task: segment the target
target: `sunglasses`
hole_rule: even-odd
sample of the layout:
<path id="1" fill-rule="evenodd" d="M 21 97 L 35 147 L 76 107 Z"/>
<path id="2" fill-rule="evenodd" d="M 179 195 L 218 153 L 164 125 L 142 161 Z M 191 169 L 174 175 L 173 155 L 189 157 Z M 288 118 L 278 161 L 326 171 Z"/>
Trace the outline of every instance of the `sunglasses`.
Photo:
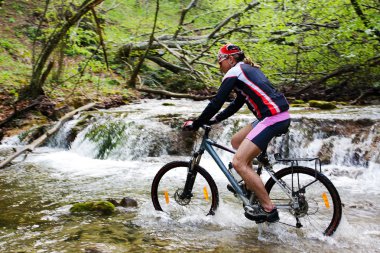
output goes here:
<path id="1" fill-rule="evenodd" d="M 218 54 L 217 59 L 218 57 L 218 63 L 220 63 L 228 58 L 229 55 L 225 54 Z"/>

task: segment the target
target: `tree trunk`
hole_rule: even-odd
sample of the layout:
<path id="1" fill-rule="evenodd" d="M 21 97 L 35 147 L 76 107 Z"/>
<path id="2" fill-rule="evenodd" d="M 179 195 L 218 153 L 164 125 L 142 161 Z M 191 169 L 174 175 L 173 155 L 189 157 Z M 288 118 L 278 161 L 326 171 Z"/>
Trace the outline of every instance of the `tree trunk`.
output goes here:
<path id="1" fill-rule="evenodd" d="M 36 63 L 33 69 L 32 76 L 29 87 L 29 91 L 28 95 L 34 98 L 44 93 L 43 88 L 44 82 L 46 77 L 42 76 L 46 73 L 45 67 L 51 55 L 57 46 L 67 33 L 70 28 L 80 20 L 83 15 L 84 15 L 93 8 L 103 2 L 105 0 L 85 0 L 75 15 L 68 20 L 60 29 L 52 34 L 49 39 L 36 61 Z"/>
<path id="2" fill-rule="evenodd" d="M 55 71 L 53 74 L 53 80 L 58 83 L 61 81 L 62 75 L 64 71 L 64 62 L 65 56 L 64 52 L 65 48 L 66 45 L 64 40 L 63 39 L 60 43 L 59 48 L 57 54 L 57 66 Z"/>
<path id="3" fill-rule="evenodd" d="M 147 55 L 154 40 L 154 36 L 156 27 L 159 9 L 159 0 L 156 0 L 156 10 L 155 15 L 154 22 L 147 49 L 146 48 L 145 54 L 141 56 L 139 61 L 137 65 L 134 69 L 132 74 L 128 82 L 129 85 L 133 87 L 135 87 L 136 80 L 140 70 Z"/>

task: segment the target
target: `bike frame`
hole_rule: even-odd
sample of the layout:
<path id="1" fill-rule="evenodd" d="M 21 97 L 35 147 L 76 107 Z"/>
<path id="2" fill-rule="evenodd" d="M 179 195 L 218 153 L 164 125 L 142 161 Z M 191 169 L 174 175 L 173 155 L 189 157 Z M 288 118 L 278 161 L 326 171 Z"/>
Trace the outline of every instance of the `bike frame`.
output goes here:
<path id="1" fill-rule="evenodd" d="M 244 206 L 248 206 L 251 204 L 249 199 L 246 196 L 239 184 L 229 171 L 213 147 L 219 148 L 231 153 L 235 154 L 235 151 L 221 145 L 209 139 L 209 133 L 212 127 L 204 125 L 203 127 L 205 131 L 202 140 L 199 150 L 194 153 L 189 166 L 189 171 L 183 193 L 185 197 L 192 197 L 191 191 L 196 177 L 196 172 L 193 171 L 194 165 L 199 165 L 201 158 L 205 151 L 209 153 L 220 169 L 224 174 L 228 180 L 235 191 L 237 195 L 243 202 Z M 261 168 L 264 168 L 275 181 L 289 197 L 289 198 L 293 200 L 294 206 L 292 207 L 297 207 L 298 203 L 297 198 L 293 195 L 292 191 L 289 186 L 287 186 L 285 182 L 280 182 L 283 180 L 278 180 L 274 175 L 274 173 L 271 169 L 269 162 L 266 162 L 268 166 L 259 167 L 261 172 Z M 278 206 L 278 208 L 290 208 L 290 205 L 284 205 L 282 206 Z"/>

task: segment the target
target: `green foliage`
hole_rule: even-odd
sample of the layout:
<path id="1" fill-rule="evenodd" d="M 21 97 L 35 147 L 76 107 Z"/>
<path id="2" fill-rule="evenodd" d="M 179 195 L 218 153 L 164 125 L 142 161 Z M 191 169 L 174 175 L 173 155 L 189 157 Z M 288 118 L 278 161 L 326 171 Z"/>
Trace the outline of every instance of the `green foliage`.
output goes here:
<path id="1" fill-rule="evenodd" d="M 253 33 L 246 36 L 233 36 L 238 40 L 248 39 L 254 37 L 259 38 L 259 43 L 244 44 L 244 49 L 263 65 L 264 72 L 276 83 L 302 83 L 306 77 L 310 80 L 317 79 L 332 72 L 339 67 L 351 64 L 364 63 L 368 59 L 379 54 L 378 47 L 379 40 L 365 32 L 365 28 L 359 17 L 355 13 L 350 3 L 343 1 L 331 1 L 325 0 L 319 1 L 310 0 L 306 1 L 281 1 L 277 2 L 269 1 L 262 1 L 256 15 L 245 15 L 240 23 L 247 24 L 256 24 L 257 29 L 252 29 Z M 380 20 L 378 15 L 374 17 L 375 9 L 367 8 L 366 13 L 367 17 L 371 17 L 374 24 L 378 24 Z M 361 1 L 362 6 L 375 6 L 375 1 Z M 268 42 L 277 36 L 282 38 L 282 40 Z M 294 35 L 288 36 L 280 36 L 284 32 Z M 327 84 L 335 84 L 333 80 Z"/>
<path id="2" fill-rule="evenodd" d="M 30 55 L 24 45 L 23 45 L 14 39 L 2 38 L 0 38 L 0 52 L 2 51 L 6 51 L 10 54 L 15 57 L 26 57 L 30 56 Z"/>
<path id="3" fill-rule="evenodd" d="M 342 66 L 353 64 L 363 64 L 370 58 L 378 55 L 378 40 L 370 34 L 354 11 L 350 3 L 344 0 L 336 1 L 323 0 L 281 1 L 262 0 L 258 7 L 244 14 L 238 19 L 231 21 L 231 25 L 223 28 L 222 32 L 234 26 L 252 25 L 251 31 L 244 33 L 237 33 L 225 37 L 224 41 L 231 41 L 242 46 L 246 53 L 262 66 L 263 70 L 269 77 L 275 85 L 291 83 L 302 86 L 307 80 L 316 80 L 334 71 Z M 120 29 L 111 26 L 106 28 L 108 38 L 114 44 L 120 43 L 115 48 L 125 43 L 144 41 L 143 33 L 147 37 L 151 28 L 154 8 L 154 2 L 146 2 L 138 4 L 134 1 L 119 1 L 120 7 L 112 10 L 109 14 L 114 23 L 119 25 Z M 214 27 L 232 13 L 242 10 L 246 5 L 246 1 L 217 1 L 200 1 L 197 6 L 187 14 L 185 23 L 191 24 L 183 28 L 189 30 L 202 27 Z M 178 14 L 188 3 L 183 2 L 161 1 L 162 5 L 159 15 L 159 27 L 157 37 L 163 34 L 173 34 L 177 27 Z M 165 79 L 168 89 L 185 92 L 187 88 L 196 89 L 198 84 L 192 80 L 184 80 L 187 85 L 182 85 L 182 76 L 173 75 Z M 375 6 L 375 1 L 360 1 L 367 16 L 375 27 L 380 23 L 375 8 L 365 8 L 365 6 Z M 327 86 L 335 86 L 348 76 L 327 80 Z M 218 84 L 219 80 L 215 70 L 210 77 L 210 83 Z M 199 46 L 184 46 L 185 50 L 193 51 L 202 50 Z M 379 68 L 372 72 L 371 79 L 378 79 Z M 214 63 L 213 56 L 207 55 L 203 60 Z M 207 34 L 211 30 L 206 30 L 200 34 L 188 33 L 188 35 L 196 35 Z M 359 78 L 354 82 L 362 82 L 362 74 L 355 73 Z M 216 44 L 210 52 L 216 52 L 220 44 Z M 133 20 L 122 18 L 131 15 L 135 16 Z M 170 60 L 180 64 L 177 60 L 168 56 Z M 150 78 L 146 82 L 154 86 L 154 82 L 149 82 Z M 170 81 L 178 78 L 178 82 Z M 109 2 L 107 7 L 113 4 Z M 147 73 L 149 77 L 153 75 Z"/>
<path id="4" fill-rule="evenodd" d="M 177 76 L 171 76 L 165 80 L 166 84 L 166 86 L 169 90 L 173 90 L 173 91 L 186 93 L 190 90 L 201 90 L 207 87 L 206 86 L 205 84 L 195 80 L 189 76 L 184 74 L 183 75 Z"/>
<path id="5" fill-rule="evenodd" d="M 17 40 L 3 37 L 5 38 L 0 38 L 0 87 L 7 90 L 9 94 L 13 94 L 14 100 L 18 100 L 18 89 L 24 85 L 28 83 L 31 65 L 27 63 L 30 56 L 30 52 L 26 49 L 25 45 L 21 44 Z"/>
<path id="6" fill-rule="evenodd" d="M 250 26 L 237 33 L 228 33 L 216 42 L 212 39 L 204 45 L 182 46 L 183 50 L 196 53 L 202 51 L 206 47 L 211 46 L 210 52 L 205 54 L 200 60 L 215 65 L 215 55 L 220 45 L 228 41 L 233 42 L 241 46 L 248 56 L 261 65 L 263 70 L 275 86 L 289 84 L 296 88 L 305 85 L 311 81 L 318 80 L 346 66 L 358 65 L 358 71 L 346 73 L 327 80 L 323 85 L 332 87 L 346 81 L 351 89 L 360 88 L 379 87 L 380 69 L 379 65 L 368 66 L 368 60 L 379 56 L 379 38 L 375 32 L 380 30 L 380 15 L 378 15 L 378 0 L 361 0 L 359 3 L 368 22 L 366 25 L 356 13 L 350 1 L 342 0 L 332 1 L 326 0 L 275 1 L 269 0 L 261 0 L 258 6 L 240 16 L 221 29 L 220 33 L 243 26 Z M 105 62 L 94 20 L 91 13 L 86 14 L 81 21 L 67 33 L 65 40 L 62 81 L 49 79 L 45 89 L 50 96 L 57 96 L 72 88 L 75 95 L 78 87 L 89 86 L 93 93 L 102 92 L 111 94 L 122 89 L 131 72 L 124 64 L 114 61 L 119 48 L 127 43 L 137 43 L 147 41 L 151 32 L 156 1 L 116 0 L 106 1 L 96 9 L 101 25 L 104 30 L 104 38 L 113 75 L 109 75 L 106 71 Z M 1 9 L 1 22 L 5 23 L 0 40 L 0 83 L 13 88 L 27 84 L 31 66 L 31 45 L 36 38 L 37 53 L 41 51 L 49 37 L 69 18 L 75 14 L 83 0 L 51 0 L 47 13 L 43 16 L 45 2 L 37 1 L 0 1 L 0 5 L 10 7 Z M 186 36 L 206 36 L 221 22 L 232 14 L 244 9 L 250 1 L 238 0 L 202 0 L 187 13 L 182 30 Z M 206 72 L 201 64 L 193 66 L 199 71 L 205 74 L 205 83 L 200 82 L 186 73 L 173 74 L 146 60 L 140 75 L 145 85 L 181 92 L 204 89 L 208 85 L 219 86 L 220 78 L 217 67 Z M 181 11 L 191 1 L 160 0 L 160 9 L 155 37 L 172 34 L 176 31 Z M 182 67 L 187 66 L 164 50 L 151 50 L 151 55 L 160 55 L 168 61 Z M 134 53 L 128 64 L 134 65 L 141 53 Z M 55 53 L 53 61 L 59 62 L 59 52 Z M 7 29 L 7 33 L 16 32 L 10 36 L 2 36 Z M 194 31 L 200 28 L 204 30 Z"/>
<path id="7" fill-rule="evenodd" d="M 76 29 L 71 29 L 69 43 L 66 44 L 66 53 L 71 56 L 78 55 L 91 56 L 92 52 L 96 52 L 99 44 L 98 40 L 98 36 L 95 31 L 91 30 L 87 30 L 82 28 L 74 28 Z"/>
<path id="8" fill-rule="evenodd" d="M 127 124 L 121 120 L 113 121 L 109 120 L 111 121 L 106 121 L 102 123 L 94 124 L 91 127 L 85 135 L 85 139 L 88 139 L 96 143 L 98 147 L 98 153 L 96 154 L 96 158 L 101 159 L 105 159 L 110 152 L 120 144 L 122 140 L 126 139 L 125 132 L 126 127 L 127 129 Z"/>

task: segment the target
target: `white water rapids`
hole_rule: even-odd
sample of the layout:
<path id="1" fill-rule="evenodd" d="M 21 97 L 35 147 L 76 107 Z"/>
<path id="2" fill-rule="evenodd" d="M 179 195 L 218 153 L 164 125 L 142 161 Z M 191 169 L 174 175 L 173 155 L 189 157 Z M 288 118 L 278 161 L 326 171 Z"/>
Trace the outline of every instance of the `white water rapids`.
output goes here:
<path id="1" fill-rule="evenodd" d="M 169 161 L 189 159 L 190 155 L 173 148 L 174 144 L 180 147 L 173 134 L 179 130 L 164 121 L 172 118 L 184 118 L 197 117 L 208 102 L 195 102 L 187 100 L 144 100 L 140 103 L 129 105 L 96 114 L 90 123 L 101 125 L 111 121 L 126 123 L 127 128 L 122 128 L 122 139 L 110 138 L 115 147 L 104 151 L 103 159 L 96 159 L 100 144 L 85 137 L 90 127 L 80 131 L 69 149 L 65 140 L 69 130 L 81 119 L 71 120 L 47 146 L 39 148 L 23 160 L 19 157 L 14 164 L 0 171 L 0 252 L 207 252 L 380 252 L 380 179 L 379 135 L 380 107 L 347 108 L 330 111 L 303 111 L 299 109 L 291 109 L 293 121 L 287 140 L 276 138 L 268 153 L 281 149 L 291 156 L 318 156 L 323 146 L 329 153 L 330 163 L 322 166 L 323 171 L 334 184 L 339 192 L 343 205 L 343 218 L 335 234 L 331 237 L 313 233 L 305 234 L 280 224 L 258 226 L 244 217 L 241 203 L 226 190 L 227 181 L 209 156 L 205 155 L 201 164 L 213 177 L 218 186 L 221 202 L 215 216 L 191 216 L 175 221 L 164 213 L 155 211 L 150 198 L 150 188 L 154 176 L 161 167 Z M 137 200 L 138 208 L 118 208 L 116 214 L 106 217 L 95 215 L 71 215 L 69 210 L 73 203 L 90 200 L 120 199 L 127 196 Z M 213 134 L 214 140 L 227 145 L 232 132 L 254 119 L 250 114 L 238 114 L 230 119 Z M 348 127 L 346 119 L 361 122 L 367 119 L 372 122 L 363 124 L 363 132 L 338 135 Z M 0 147 L 2 151 L 21 145 L 13 138 L 6 139 Z M 221 154 L 222 160 L 227 163 L 232 157 L 228 155 Z M 338 134 L 332 133 L 331 126 L 337 130 Z"/>

